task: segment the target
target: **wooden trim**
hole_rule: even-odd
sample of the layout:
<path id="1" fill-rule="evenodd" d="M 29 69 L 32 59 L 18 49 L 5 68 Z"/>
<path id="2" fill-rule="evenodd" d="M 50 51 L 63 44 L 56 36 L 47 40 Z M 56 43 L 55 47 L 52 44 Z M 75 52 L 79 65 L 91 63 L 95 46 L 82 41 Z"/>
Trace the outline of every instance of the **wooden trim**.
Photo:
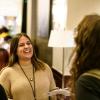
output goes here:
<path id="1" fill-rule="evenodd" d="M 58 71 L 53 68 L 52 69 L 54 77 L 57 87 L 61 88 L 62 86 L 62 74 L 58 72 Z M 69 75 L 65 75 L 64 78 L 64 84 L 65 86 L 63 87 L 68 87 L 66 85 L 70 78 L 70 76 Z"/>

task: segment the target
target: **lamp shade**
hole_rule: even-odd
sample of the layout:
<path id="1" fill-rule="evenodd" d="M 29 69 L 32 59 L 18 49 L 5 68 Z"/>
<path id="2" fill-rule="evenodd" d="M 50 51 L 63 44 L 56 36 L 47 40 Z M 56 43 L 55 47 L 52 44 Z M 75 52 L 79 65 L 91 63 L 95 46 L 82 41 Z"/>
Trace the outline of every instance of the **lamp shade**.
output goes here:
<path id="1" fill-rule="evenodd" d="M 73 31 L 65 31 L 61 30 L 57 31 L 58 30 L 51 30 L 50 36 L 48 44 L 49 47 L 74 47 L 75 45 L 73 35 Z"/>

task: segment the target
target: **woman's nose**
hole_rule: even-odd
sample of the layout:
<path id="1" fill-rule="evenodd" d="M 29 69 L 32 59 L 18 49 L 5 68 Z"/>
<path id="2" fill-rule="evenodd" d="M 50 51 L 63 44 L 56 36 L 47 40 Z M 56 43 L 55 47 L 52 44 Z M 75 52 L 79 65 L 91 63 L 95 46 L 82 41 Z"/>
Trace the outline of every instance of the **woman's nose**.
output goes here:
<path id="1" fill-rule="evenodd" d="M 28 46 L 26 43 L 25 45 L 26 49 Z"/>

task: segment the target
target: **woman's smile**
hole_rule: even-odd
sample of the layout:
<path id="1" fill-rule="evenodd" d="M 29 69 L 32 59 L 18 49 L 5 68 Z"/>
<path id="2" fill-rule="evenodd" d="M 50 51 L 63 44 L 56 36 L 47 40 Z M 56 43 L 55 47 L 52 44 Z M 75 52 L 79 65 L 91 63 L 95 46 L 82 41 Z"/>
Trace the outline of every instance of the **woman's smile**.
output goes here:
<path id="1" fill-rule="evenodd" d="M 19 40 L 17 52 L 19 58 L 24 59 L 31 59 L 31 58 L 33 54 L 33 48 L 31 43 L 28 38 L 27 38 L 23 36 L 19 39 Z"/>

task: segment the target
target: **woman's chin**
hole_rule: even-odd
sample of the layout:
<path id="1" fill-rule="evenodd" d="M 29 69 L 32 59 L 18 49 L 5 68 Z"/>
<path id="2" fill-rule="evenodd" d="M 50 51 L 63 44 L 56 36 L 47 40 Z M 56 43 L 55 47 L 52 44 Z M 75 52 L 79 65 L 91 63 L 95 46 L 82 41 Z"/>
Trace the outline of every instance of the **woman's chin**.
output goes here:
<path id="1" fill-rule="evenodd" d="M 31 60 L 31 57 L 27 57 L 27 56 L 22 59 L 26 60 Z"/>

